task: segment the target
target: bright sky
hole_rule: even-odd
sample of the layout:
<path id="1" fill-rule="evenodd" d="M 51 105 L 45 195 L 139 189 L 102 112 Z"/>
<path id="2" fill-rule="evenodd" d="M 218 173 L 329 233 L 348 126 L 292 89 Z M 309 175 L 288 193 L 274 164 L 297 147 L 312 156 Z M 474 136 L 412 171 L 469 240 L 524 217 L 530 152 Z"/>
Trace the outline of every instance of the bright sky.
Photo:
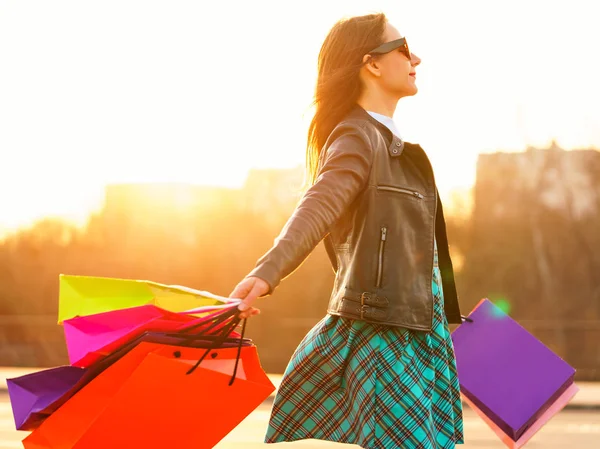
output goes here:
<path id="1" fill-rule="evenodd" d="M 521 151 L 528 145 L 546 147 L 554 137 L 563 148 L 600 147 L 600 66 L 597 24 L 600 7 L 595 0 L 521 0 L 357 1 L 353 0 L 253 1 L 129 1 L 4 1 L 0 5 L 0 228 L 17 226 L 45 214 L 78 216 L 96 206 L 106 183 L 172 181 L 240 187 L 250 167 L 292 167 L 303 163 L 306 131 L 315 78 L 317 52 L 328 29 L 341 16 L 384 11 L 423 61 L 418 70 L 419 95 L 401 101 L 395 117 L 406 140 L 421 143 L 431 157 L 442 193 L 470 186 L 474 180 L 476 156 L 480 152 L 500 150 Z"/>

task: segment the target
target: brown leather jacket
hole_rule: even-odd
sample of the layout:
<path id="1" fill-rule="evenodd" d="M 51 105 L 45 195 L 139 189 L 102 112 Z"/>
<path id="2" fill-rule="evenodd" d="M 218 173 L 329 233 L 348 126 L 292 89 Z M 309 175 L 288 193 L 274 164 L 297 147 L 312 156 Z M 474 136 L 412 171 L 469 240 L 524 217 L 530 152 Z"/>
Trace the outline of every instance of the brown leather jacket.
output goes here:
<path id="1" fill-rule="evenodd" d="M 426 331 L 432 330 L 433 307 L 432 278 L 434 254 L 434 236 L 437 241 L 439 264 L 442 275 L 446 317 L 450 323 L 461 323 L 461 318 L 441 203 L 428 157 L 420 146 L 402 141 L 357 105 L 331 134 L 322 152 L 317 180 L 305 193 L 270 250 L 262 257 L 249 275 L 262 278 L 269 284 L 271 293 L 283 279 L 294 271 L 323 239 L 336 275 L 327 313 L 375 323 Z"/>

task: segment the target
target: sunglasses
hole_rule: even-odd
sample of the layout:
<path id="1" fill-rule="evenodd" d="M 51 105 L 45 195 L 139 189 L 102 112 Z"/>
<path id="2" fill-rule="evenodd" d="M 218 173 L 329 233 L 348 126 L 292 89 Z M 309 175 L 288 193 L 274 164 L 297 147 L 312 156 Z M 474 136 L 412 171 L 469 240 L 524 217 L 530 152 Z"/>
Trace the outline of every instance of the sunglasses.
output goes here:
<path id="1" fill-rule="evenodd" d="M 368 52 L 369 55 L 380 55 L 388 53 L 394 50 L 398 49 L 406 56 L 408 60 L 411 60 L 411 54 L 405 37 L 399 39 L 385 43 Z"/>

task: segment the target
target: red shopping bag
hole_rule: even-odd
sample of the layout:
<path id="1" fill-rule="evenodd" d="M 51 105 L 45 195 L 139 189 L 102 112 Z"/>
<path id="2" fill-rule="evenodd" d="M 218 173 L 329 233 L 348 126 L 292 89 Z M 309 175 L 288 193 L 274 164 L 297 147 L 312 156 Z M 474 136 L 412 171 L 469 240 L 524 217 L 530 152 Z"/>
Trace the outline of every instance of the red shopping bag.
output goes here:
<path id="1" fill-rule="evenodd" d="M 147 449 L 182 448 L 212 448 L 276 389 L 260 366 L 255 345 L 236 348 L 212 349 L 195 370 L 189 373 L 207 350 L 202 348 L 192 348 L 143 342 L 102 373 L 50 416 L 23 441 L 25 449 L 94 449 L 140 447 Z"/>

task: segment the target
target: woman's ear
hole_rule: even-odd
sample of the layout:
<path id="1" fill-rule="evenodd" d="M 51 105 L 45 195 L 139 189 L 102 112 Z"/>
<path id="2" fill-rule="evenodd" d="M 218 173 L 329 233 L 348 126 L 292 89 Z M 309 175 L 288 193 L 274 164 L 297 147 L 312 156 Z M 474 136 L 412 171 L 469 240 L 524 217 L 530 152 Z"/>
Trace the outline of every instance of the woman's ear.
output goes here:
<path id="1" fill-rule="evenodd" d="M 363 64 L 366 70 L 367 70 L 374 76 L 379 77 L 381 74 L 379 65 L 376 59 L 370 55 L 365 55 L 363 58 Z"/>

